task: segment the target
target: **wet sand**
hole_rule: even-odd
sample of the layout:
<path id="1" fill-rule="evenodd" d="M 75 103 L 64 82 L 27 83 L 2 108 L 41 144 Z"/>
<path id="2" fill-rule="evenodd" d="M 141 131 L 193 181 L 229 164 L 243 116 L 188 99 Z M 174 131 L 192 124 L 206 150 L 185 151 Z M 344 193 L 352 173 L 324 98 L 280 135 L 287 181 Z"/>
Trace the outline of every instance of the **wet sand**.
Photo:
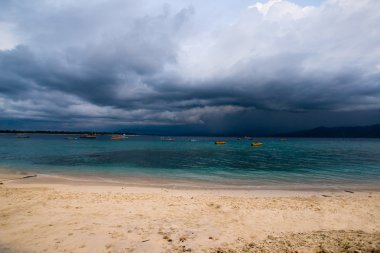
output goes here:
<path id="1" fill-rule="evenodd" d="M 353 252 L 357 250 L 361 252 L 380 252 L 380 192 L 364 190 L 305 191 L 262 190 L 204 189 L 179 189 L 111 184 L 111 183 L 71 181 L 31 175 L 13 175 L 1 173 L 0 178 L 0 245 L 0 252 L 295 252 Z"/>

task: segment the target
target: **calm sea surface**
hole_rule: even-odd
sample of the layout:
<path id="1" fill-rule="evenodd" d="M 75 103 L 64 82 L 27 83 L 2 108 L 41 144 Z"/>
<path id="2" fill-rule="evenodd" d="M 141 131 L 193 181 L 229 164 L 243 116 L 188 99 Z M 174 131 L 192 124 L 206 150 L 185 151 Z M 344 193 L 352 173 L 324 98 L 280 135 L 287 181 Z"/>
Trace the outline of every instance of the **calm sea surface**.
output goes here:
<path id="1" fill-rule="evenodd" d="M 290 138 L 285 141 L 273 138 L 255 138 L 254 141 L 261 141 L 265 145 L 255 148 L 250 146 L 251 140 L 239 140 L 235 138 L 175 137 L 176 141 L 161 141 L 160 137 L 146 136 L 133 136 L 121 141 L 112 141 L 109 136 L 100 136 L 94 140 L 87 139 L 65 140 L 63 135 L 33 135 L 28 139 L 17 138 L 13 135 L 0 135 L 0 167 L 13 170 L 49 174 L 89 177 L 93 176 L 112 179 L 133 178 L 150 178 L 215 183 L 222 185 L 240 185 L 249 186 L 272 185 L 307 185 L 324 187 L 350 184 L 380 186 L 380 139 L 306 139 Z M 215 139 L 222 139 L 228 142 L 224 145 L 214 145 Z M 188 141 L 194 138 L 198 141 Z"/>

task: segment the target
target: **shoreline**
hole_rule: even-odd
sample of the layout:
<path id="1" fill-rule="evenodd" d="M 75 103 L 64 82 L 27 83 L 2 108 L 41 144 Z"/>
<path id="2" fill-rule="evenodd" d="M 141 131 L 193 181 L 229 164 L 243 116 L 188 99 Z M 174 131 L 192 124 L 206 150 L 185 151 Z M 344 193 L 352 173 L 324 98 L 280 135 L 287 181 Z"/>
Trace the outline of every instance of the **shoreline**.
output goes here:
<path id="1" fill-rule="evenodd" d="M 81 174 L 43 173 L 36 173 L 19 170 L 0 168 L 0 182 L 11 180 L 24 184 L 55 184 L 70 185 L 74 186 L 78 185 L 99 186 L 120 186 L 129 187 L 179 189 L 188 190 L 215 190 L 248 191 L 263 191 L 316 192 L 336 192 L 347 191 L 364 192 L 369 191 L 380 192 L 380 185 L 376 183 L 343 183 L 327 184 L 323 185 L 314 183 L 308 183 L 302 184 L 293 182 L 281 183 L 274 182 L 270 184 L 267 183 L 255 182 L 251 185 L 237 180 L 225 182 L 221 181 L 211 181 L 192 179 L 178 179 L 147 176 L 129 176 L 125 175 L 121 177 L 111 176 L 101 176 Z M 22 180 L 25 175 L 28 180 Z"/>

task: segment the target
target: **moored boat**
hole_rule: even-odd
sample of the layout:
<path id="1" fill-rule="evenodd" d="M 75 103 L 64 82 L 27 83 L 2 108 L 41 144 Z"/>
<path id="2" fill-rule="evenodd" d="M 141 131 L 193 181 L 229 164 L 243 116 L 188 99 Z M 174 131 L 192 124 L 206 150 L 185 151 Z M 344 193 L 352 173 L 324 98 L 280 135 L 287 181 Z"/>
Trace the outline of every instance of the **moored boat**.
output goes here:
<path id="1" fill-rule="evenodd" d="M 128 138 L 125 134 L 121 135 L 113 135 L 111 136 L 111 140 L 124 140 Z"/>
<path id="2" fill-rule="evenodd" d="M 251 146 L 254 147 L 258 147 L 263 145 L 263 143 L 261 142 L 255 142 L 251 143 Z"/>
<path id="3" fill-rule="evenodd" d="M 20 134 L 16 135 L 16 138 L 30 138 L 30 136 L 25 134 Z"/>
<path id="4" fill-rule="evenodd" d="M 160 140 L 163 141 L 175 141 L 175 138 L 169 137 L 161 137 Z"/>
<path id="5" fill-rule="evenodd" d="M 223 145 L 227 143 L 224 141 L 218 140 L 214 142 L 216 143 L 214 144 L 219 145 Z"/>
<path id="6" fill-rule="evenodd" d="M 63 139 L 68 140 L 78 140 L 78 138 L 76 137 L 66 137 Z"/>
<path id="7" fill-rule="evenodd" d="M 96 137 L 96 135 L 92 134 L 84 134 L 80 136 L 80 138 L 91 139 L 95 139 Z"/>

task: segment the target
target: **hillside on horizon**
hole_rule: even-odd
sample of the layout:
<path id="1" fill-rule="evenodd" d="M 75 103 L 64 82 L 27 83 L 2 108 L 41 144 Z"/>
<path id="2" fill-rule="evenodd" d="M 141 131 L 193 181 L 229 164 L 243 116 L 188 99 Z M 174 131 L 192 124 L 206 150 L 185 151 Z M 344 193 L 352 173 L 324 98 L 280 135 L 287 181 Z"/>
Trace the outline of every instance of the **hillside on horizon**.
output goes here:
<path id="1" fill-rule="evenodd" d="M 285 133 L 278 134 L 273 136 L 280 137 L 314 137 L 337 138 L 380 138 L 380 124 L 373 125 L 367 126 L 343 127 L 323 127 L 323 126 L 315 128 L 308 130 L 300 131 Z"/>

